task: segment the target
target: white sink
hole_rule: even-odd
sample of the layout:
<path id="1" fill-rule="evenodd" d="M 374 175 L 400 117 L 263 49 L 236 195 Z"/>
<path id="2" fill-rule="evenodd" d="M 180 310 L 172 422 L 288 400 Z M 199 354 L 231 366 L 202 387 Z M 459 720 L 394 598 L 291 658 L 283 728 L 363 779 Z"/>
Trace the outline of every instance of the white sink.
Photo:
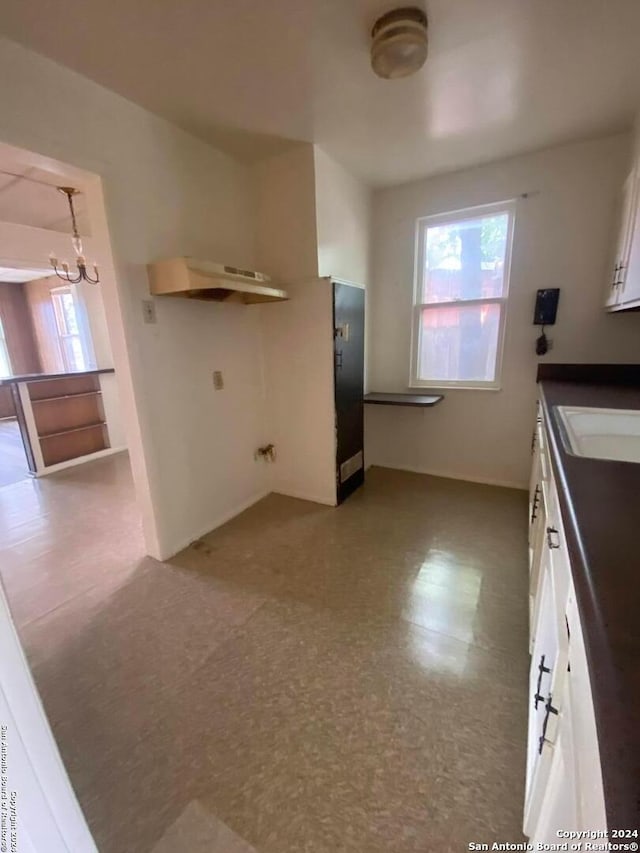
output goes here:
<path id="1" fill-rule="evenodd" d="M 560 418 L 566 449 L 572 454 L 585 457 L 640 463 L 640 410 L 631 410 L 562 406 L 556 406 L 556 410 Z"/>

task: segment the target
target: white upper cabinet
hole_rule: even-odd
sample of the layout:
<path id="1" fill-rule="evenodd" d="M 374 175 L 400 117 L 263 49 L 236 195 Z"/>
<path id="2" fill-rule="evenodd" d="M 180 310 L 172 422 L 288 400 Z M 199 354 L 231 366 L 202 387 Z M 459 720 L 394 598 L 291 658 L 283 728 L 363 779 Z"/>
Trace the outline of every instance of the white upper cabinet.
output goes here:
<path id="1" fill-rule="evenodd" d="M 637 212 L 640 201 L 640 195 L 638 191 L 638 172 L 635 168 L 628 176 L 622 188 L 619 207 L 619 215 L 616 236 L 615 251 L 609 273 L 605 302 L 606 308 L 611 311 L 623 310 L 640 306 L 640 217 Z"/>

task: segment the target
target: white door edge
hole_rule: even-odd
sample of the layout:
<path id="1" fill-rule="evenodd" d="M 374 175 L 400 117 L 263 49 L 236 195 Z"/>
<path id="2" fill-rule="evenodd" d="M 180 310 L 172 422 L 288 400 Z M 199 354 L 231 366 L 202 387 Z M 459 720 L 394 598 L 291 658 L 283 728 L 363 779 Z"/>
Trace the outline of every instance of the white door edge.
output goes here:
<path id="1" fill-rule="evenodd" d="M 3 587 L 0 582 L 0 720 L 0 761 L 2 765 L 0 776 L 0 832 L 6 832 L 6 849 L 15 853 L 97 853 L 97 849 L 77 800 L 53 736 L 12 619 Z M 12 831 L 17 835 L 12 844 Z"/>

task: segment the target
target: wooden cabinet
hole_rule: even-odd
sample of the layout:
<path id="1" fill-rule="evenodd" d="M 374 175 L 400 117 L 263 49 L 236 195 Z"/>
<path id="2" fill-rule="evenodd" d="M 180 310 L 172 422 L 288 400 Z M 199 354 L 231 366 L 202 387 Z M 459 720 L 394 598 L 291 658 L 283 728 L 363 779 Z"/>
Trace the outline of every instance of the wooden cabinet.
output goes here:
<path id="1" fill-rule="evenodd" d="M 640 307 L 640 216 L 638 212 L 640 201 L 638 168 L 634 168 L 627 177 L 621 191 L 619 202 L 614 254 L 609 270 L 605 300 L 605 306 L 610 312 Z"/>
<path id="2" fill-rule="evenodd" d="M 591 689 L 591 675 L 587 661 L 579 612 L 576 601 L 562 515 L 548 449 L 546 428 L 542 411 L 539 406 L 533 442 L 533 458 L 529 508 L 530 514 L 529 548 L 530 562 L 531 661 L 529 681 L 529 711 L 524 831 L 534 844 L 558 843 L 558 831 L 607 829 L 595 717 Z"/>
<path id="3" fill-rule="evenodd" d="M 34 476 L 39 477 L 77 463 L 125 449 L 126 443 L 120 415 L 120 408 L 113 370 L 106 368 L 95 371 L 13 378 L 6 381 L 10 384 L 30 473 Z"/>
<path id="4" fill-rule="evenodd" d="M 33 419 L 44 465 L 46 467 L 107 449 L 109 444 L 98 376 L 93 374 L 81 374 L 76 376 L 46 380 L 40 380 L 27 383 Z"/>

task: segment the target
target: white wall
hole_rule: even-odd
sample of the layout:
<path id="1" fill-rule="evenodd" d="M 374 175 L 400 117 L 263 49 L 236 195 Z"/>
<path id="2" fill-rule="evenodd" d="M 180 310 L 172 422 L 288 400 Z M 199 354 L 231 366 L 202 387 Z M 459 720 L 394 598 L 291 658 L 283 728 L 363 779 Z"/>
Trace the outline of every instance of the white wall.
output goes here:
<path id="1" fill-rule="evenodd" d="M 143 325 L 140 300 L 149 295 L 145 264 L 156 259 L 184 253 L 250 267 L 254 265 L 254 208 L 250 170 L 164 121 L 82 77 L 4 39 L 0 43 L 0 77 L 12 83 L 0 89 L 0 110 L 3 116 L 0 140 L 102 175 L 115 267 L 115 279 L 105 271 L 103 296 L 128 429 L 128 438 L 150 554 L 166 557 L 265 491 L 264 468 L 253 462 L 253 452 L 261 439 L 262 371 L 255 309 L 157 298 L 157 325 Z M 211 370 L 224 370 L 226 390 L 213 392 Z"/>
<path id="2" fill-rule="evenodd" d="M 634 123 L 632 130 L 632 155 L 634 162 L 638 162 L 640 159 L 640 106 L 636 113 Z"/>
<path id="3" fill-rule="evenodd" d="M 290 301 L 259 306 L 263 335 L 266 399 L 265 443 L 274 443 L 276 450 L 276 462 L 264 465 L 270 490 L 291 496 L 335 504 L 335 453 L 333 449 L 333 380 L 331 287 L 327 282 L 318 280 L 318 252 L 316 222 L 316 191 L 313 145 L 300 144 L 282 153 L 262 160 L 253 167 L 256 208 L 256 266 L 284 284 Z"/>
<path id="4" fill-rule="evenodd" d="M 369 247 L 371 190 L 319 147 L 314 145 L 316 222 L 317 234 L 318 272 L 319 276 L 330 276 L 365 285 L 369 278 Z"/>
<path id="5" fill-rule="evenodd" d="M 366 406 L 366 462 L 464 478 L 524 486 L 528 480 L 530 435 L 536 394 L 535 378 L 538 359 L 533 345 L 539 330 L 531 324 L 535 293 L 541 287 L 561 287 L 557 325 L 547 330 L 554 346 L 545 358 L 548 362 L 637 362 L 640 358 L 640 315 L 607 315 L 602 308 L 616 196 L 629 164 L 630 138 L 627 134 L 558 147 L 480 167 L 377 191 L 374 195 L 372 316 L 370 372 L 370 386 L 376 390 L 406 391 L 409 374 L 410 331 L 414 260 L 415 221 L 418 217 L 532 194 L 517 205 L 501 392 L 446 390 L 444 401 L 433 409 L 421 410 Z"/>
<path id="6" fill-rule="evenodd" d="M 369 387 L 368 365 L 371 334 L 368 287 L 370 280 L 372 190 L 338 163 L 319 146 L 314 146 L 315 188 L 318 270 L 320 276 L 331 276 L 365 286 L 365 390 Z"/>
<path id="7" fill-rule="evenodd" d="M 260 160 L 253 169 L 256 198 L 256 259 L 260 268 L 284 282 L 310 280 L 320 276 L 331 276 L 365 284 L 369 273 L 369 247 L 371 190 L 317 146 L 301 142 L 282 153 Z"/>
<path id="8" fill-rule="evenodd" d="M 286 304 L 261 306 L 264 331 L 269 440 L 276 445 L 277 459 L 269 468 L 271 489 L 277 492 L 332 505 L 336 503 L 332 285 L 326 275 L 363 283 L 368 279 L 370 191 L 317 146 L 301 145 L 259 163 L 255 169 L 258 201 L 257 250 L 258 266 L 284 282 L 291 298 Z"/>
<path id="9" fill-rule="evenodd" d="M 261 306 L 264 326 L 265 368 L 267 391 L 269 440 L 276 445 L 277 457 L 275 463 L 269 466 L 271 491 L 331 505 L 336 503 L 333 344 L 332 284 L 327 278 L 288 284 L 289 302 Z"/>
<path id="10" fill-rule="evenodd" d="M 262 160 L 253 167 L 252 174 L 254 189 L 256 224 L 256 267 L 283 283 L 315 278 L 318 274 L 315 204 L 314 156 L 312 144 L 299 144 L 282 153 Z"/>

